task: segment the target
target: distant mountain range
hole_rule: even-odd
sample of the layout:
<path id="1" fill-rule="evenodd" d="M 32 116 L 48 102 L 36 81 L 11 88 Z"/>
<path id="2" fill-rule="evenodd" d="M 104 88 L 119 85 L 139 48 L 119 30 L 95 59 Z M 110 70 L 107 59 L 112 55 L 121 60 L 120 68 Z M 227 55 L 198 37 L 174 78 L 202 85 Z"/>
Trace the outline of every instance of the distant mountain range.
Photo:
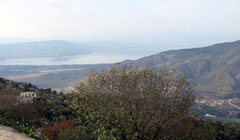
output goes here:
<path id="1" fill-rule="evenodd" d="M 79 44 L 75 43 L 68 42 L 64 41 L 42 41 L 40 42 L 20 43 L 12 44 L 8 44 L 0 45 L 0 52 L 1 54 L 0 59 L 4 59 L 21 58 L 27 58 L 46 57 L 53 57 L 64 56 L 79 55 L 91 52 Z"/>
<path id="2" fill-rule="evenodd" d="M 211 91 L 222 93 L 236 92 L 240 91 L 240 41 L 233 42 L 217 44 L 208 47 L 196 48 L 192 49 L 172 50 L 164 52 L 154 55 L 142 58 L 135 61 L 128 61 L 124 63 L 130 64 L 131 63 L 137 66 L 146 67 L 162 68 L 165 67 L 170 68 L 174 68 L 187 77 L 190 81 L 193 87 L 194 87 L 198 90 Z"/>
<path id="3" fill-rule="evenodd" d="M 207 47 L 188 49 L 176 50 L 172 50 L 145 57 L 134 61 L 132 60 L 123 61 L 122 64 L 131 64 L 142 67 L 165 68 L 163 67 L 174 68 L 182 74 L 186 75 L 194 88 L 198 90 L 215 92 L 223 94 L 228 93 L 235 93 L 240 91 L 240 41 L 231 42 L 218 44 Z M 111 53 L 116 52 L 123 53 L 127 51 L 132 51 L 137 50 L 137 46 L 131 45 L 131 48 L 127 49 L 128 45 L 124 46 L 125 45 L 113 42 L 89 43 L 75 43 L 63 41 L 47 41 L 43 42 L 39 42 L 15 44 L 0 46 L 0 57 L 34 57 L 69 55 L 74 55 L 99 51 Z M 61 79 L 61 87 L 65 89 L 64 85 L 69 86 L 69 83 L 77 82 L 76 76 L 80 79 L 85 76 L 80 70 L 79 72 L 75 71 L 59 71 L 57 73 L 52 73 L 41 75 L 38 77 L 30 78 L 24 77 L 23 79 L 19 78 L 16 80 L 20 81 L 31 82 L 34 80 L 33 84 L 38 84 L 42 87 L 45 87 L 43 83 L 50 80 L 46 78 L 56 76 L 67 77 L 67 81 L 64 82 L 64 78 Z M 0 76 L 17 76 L 21 75 L 37 73 L 42 70 L 41 65 L 36 69 L 35 67 L 13 66 L 0 66 Z M 49 87 L 60 88 L 60 85 L 54 85 L 54 80 L 51 79 L 51 86 Z M 111 66 L 111 64 L 103 66 L 101 69 Z M 140 46 L 139 52 L 144 51 Z M 45 65 L 44 70 L 49 69 Z M 72 69 L 70 65 L 67 69 Z M 90 65 L 89 67 L 94 67 L 94 65 Z M 77 65 L 73 66 L 73 70 Z M 48 67 L 52 70 L 54 68 Z M 85 73 L 88 71 L 84 69 Z M 10 56 L 14 54 L 16 56 Z M 60 83 L 57 80 L 56 83 Z M 61 67 L 56 68 L 60 69 Z"/>
<path id="4" fill-rule="evenodd" d="M 0 44 L 4 44 L 17 43 L 29 42 L 32 40 L 30 39 L 18 37 L 0 37 Z"/>

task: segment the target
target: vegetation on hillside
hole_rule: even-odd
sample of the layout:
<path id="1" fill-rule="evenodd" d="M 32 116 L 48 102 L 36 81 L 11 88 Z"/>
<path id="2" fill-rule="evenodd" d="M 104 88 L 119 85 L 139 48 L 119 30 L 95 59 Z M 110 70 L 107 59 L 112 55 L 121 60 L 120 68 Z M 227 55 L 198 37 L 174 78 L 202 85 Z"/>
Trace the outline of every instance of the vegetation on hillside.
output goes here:
<path id="1" fill-rule="evenodd" d="M 30 131 L 29 127 L 26 125 L 34 126 L 34 130 L 30 130 L 32 131 L 36 131 L 40 128 L 44 128 L 46 126 L 53 124 L 54 122 L 61 121 L 68 119 L 74 118 L 74 111 L 70 108 L 69 103 L 69 99 L 68 95 L 58 94 L 50 89 L 39 89 L 35 86 L 25 83 L 19 83 L 1 78 L 0 87 L 0 124 L 9 125 L 21 131 L 26 132 Z M 37 93 L 37 98 L 34 98 L 33 102 L 31 103 L 19 102 L 19 94 L 26 91 L 33 91 Z M 42 131 L 41 129 L 38 131 Z"/>
<path id="2" fill-rule="evenodd" d="M 240 125 L 236 124 L 228 124 L 204 119 L 199 116 L 198 111 L 194 106 L 196 97 L 194 95 L 189 83 L 185 77 L 179 76 L 175 70 L 164 69 L 160 70 L 149 68 L 138 68 L 130 66 L 116 66 L 108 70 L 99 72 L 93 71 L 89 76 L 86 82 L 82 82 L 77 88 L 75 92 L 67 95 L 62 94 L 58 94 L 50 89 L 39 89 L 32 85 L 24 83 L 17 83 L 9 80 L 1 79 L 0 100 L 0 124 L 9 125 L 38 139 L 62 140 L 97 139 L 103 140 L 108 139 L 134 139 L 138 140 L 145 139 L 211 139 L 240 139 Z M 33 103 L 20 103 L 16 104 L 17 96 L 24 91 L 36 91 L 38 96 Z"/>

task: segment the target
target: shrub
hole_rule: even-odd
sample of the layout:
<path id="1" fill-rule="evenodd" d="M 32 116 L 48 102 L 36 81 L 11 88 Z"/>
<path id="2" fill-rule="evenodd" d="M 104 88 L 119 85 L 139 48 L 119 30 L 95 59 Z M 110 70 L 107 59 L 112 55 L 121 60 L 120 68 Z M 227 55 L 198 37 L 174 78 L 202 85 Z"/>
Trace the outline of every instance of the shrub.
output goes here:
<path id="1" fill-rule="evenodd" d="M 24 122 L 24 120 L 22 120 L 22 122 L 17 121 L 16 124 L 17 127 L 14 128 L 21 132 L 23 132 L 28 135 L 32 137 L 36 137 L 35 131 L 35 127 L 34 126 L 29 124 L 30 123 Z"/>
<path id="2" fill-rule="evenodd" d="M 80 127 L 75 127 L 74 130 L 69 130 L 69 129 L 61 131 L 59 135 L 58 136 L 58 140 L 86 140 L 93 139 L 93 137 L 91 137 L 91 134 L 90 136 L 86 128 L 79 126 Z"/>
<path id="3" fill-rule="evenodd" d="M 57 123 L 57 122 L 53 124 L 55 125 L 51 126 L 45 128 L 43 134 L 44 132 L 44 136 L 51 140 L 55 140 L 59 137 L 58 136 L 62 130 L 63 131 L 67 130 L 69 131 L 73 131 L 73 130 L 75 126 L 75 120 L 73 119 L 71 120 L 67 120 Z"/>
<path id="4" fill-rule="evenodd" d="M 0 117 L 5 118 L 12 119 L 17 117 L 16 113 L 15 112 L 15 105 L 14 105 L 16 102 L 16 98 L 18 94 L 15 91 L 11 90 L 0 90 Z"/>

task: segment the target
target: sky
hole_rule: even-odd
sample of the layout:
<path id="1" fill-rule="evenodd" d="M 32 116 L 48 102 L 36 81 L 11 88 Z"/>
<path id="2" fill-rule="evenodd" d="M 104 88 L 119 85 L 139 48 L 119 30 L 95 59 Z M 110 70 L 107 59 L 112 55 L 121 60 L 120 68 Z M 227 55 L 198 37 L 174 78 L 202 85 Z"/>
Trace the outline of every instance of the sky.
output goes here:
<path id="1" fill-rule="evenodd" d="M 138 43 L 153 46 L 162 46 L 166 49 L 173 49 L 199 47 L 216 43 L 236 40 L 240 40 L 240 0 L 0 0 L 0 38 L 22 38 L 32 40 L 43 40 L 60 39 L 86 41 L 112 41 Z"/>

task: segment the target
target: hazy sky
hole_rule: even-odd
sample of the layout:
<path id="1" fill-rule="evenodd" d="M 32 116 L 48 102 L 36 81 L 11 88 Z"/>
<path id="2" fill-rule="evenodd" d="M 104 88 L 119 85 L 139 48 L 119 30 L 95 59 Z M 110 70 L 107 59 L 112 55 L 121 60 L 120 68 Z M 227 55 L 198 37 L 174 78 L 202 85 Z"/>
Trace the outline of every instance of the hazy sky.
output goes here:
<path id="1" fill-rule="evenodd" d="M 170 44 L 173 46 L 186 47 L 198 47 L 201 45 L 206 45 L 217 42 L 231 41 L 240 39 L 240 0 L 0 0 L 0 37 L 16 37 L 36 39 L 61 39 L 84 40 L 105 40 L 129 42 L 135 42 L 149 44 L 159 43 L 163 45 Z"/>

